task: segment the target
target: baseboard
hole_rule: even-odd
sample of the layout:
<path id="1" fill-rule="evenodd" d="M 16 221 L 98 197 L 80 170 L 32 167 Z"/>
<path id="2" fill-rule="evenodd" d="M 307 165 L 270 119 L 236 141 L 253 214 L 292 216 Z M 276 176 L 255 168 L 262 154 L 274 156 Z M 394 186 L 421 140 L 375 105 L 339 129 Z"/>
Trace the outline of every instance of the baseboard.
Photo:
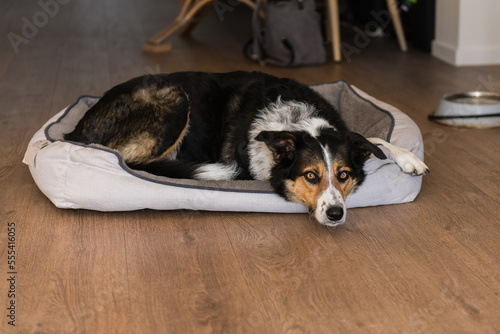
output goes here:
<path id="1" fill-rule="evenodd" d="M 466 47 L 460 48 L 435 40 L 432 43 L 432 55 L 454 66 L 471 66 L 492 65 L 496 65 L 500 64 L 500 46 L 474 47 Z"/>

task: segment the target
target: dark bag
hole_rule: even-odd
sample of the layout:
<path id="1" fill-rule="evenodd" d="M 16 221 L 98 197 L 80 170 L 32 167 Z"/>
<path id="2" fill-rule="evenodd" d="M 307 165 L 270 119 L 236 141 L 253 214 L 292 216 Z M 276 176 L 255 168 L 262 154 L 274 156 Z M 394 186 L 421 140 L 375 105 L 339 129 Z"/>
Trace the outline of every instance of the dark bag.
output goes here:
<path id="1" fill-rule="evenodd" d="M 319 64 L 324 63 L 327 58 L 320 27 L 320 17 L 315 8 L 315 0 L 269 0 L 264 7 L 265 18 L 261 19 L 259 14 L 262 4 L 262 0 L 257 0 L 252 19 L 253 39 L 245 47 L 245 54 L 251 59 L 266 64 L 286 67 Z"/>

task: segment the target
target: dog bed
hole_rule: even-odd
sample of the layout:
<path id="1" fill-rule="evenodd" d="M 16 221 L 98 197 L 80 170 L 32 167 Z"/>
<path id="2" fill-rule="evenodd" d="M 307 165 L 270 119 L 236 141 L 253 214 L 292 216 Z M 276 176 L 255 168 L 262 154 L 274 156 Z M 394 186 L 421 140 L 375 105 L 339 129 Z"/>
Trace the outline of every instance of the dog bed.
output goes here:
<path id="1" fill-rule="evenodd" d="M 301 204 L 289 202 L 275 194 L 267 181 L 204 181 L 167 178 L 129 169 L 118 152 L 99 145 L 87 145 L 63 140 L 63 135 L 72 131 L 85 112 L 98 101 L 98 97 L 82 96 L 74 103 L 51 118 L 31 139 L 24 160 L 40 190 L 59 208 L 86 209 L 101 211 L 122 211 L 146 209 L 165 210 L 187 209 L 194 210 L 254 212 L 279 212 L 284 213 L 307 212 L 307 207 Z M 423 144 L 421 134 L 416 124 L 401 111 L 368 95 L 344 80 L 311 86 L 339 110 L 350 129 L 367 137 L 379 137 L 395 145 L 409 149 L 423 160 Z M 421 189 L 422 177 L 405 174 L 390 160 L 381 160 L 371 157 L 364 166 L 367 176 L 363 185 L 354 193 L 347 197 L 346 204 L 348 208 L 391 204 L 413 201 Z M 389 156 L 389 151 L 381 147 L 385 154 Z"/>

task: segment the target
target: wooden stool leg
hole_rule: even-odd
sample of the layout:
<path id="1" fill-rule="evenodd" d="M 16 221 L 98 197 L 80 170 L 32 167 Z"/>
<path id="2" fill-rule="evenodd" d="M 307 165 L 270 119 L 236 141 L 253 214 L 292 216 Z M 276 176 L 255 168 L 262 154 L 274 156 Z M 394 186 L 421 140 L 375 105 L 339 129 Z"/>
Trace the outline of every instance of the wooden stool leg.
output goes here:
<path id="1" fill-rule="evenodd" d="M 389 11 L 391 15 L 394 27 L 395 28 L 399 44 L 402 51 L 406 52 L 407 50 L 407 46 L 405 37 L 404 32 L 401 21 L 397 5 L 396 0 L 386 0 Z"/>
<path id="2" fill-rule="evenodd" d="M 328 0 L 327 2 L 328 10 L 329 36 L 332 42 L 333 58 L 335 62 L 341 62 L 341 45 L 340 28 L 339 15 L 338 4 L 338 0 Z"/>
<path id="3" fill-rule="evenodd" d="M 204 7 L 200 9 L 197 13 L 195 13 L 191 20 L 184 25 L 180 30 L 179 33 L 181 36 L 185 36 L 190 34 L 193 29 L 198 25 L 208 11 L 209 10 L 209 6 L 204 6 Z"/>
<path id="4" fill-rule="evenodd" d="M 183 32 L 189 32 L 196 24 L 196 22 L 190 22 L 201 15 L 206 5 L 214 1 L 212 0 L 183 0 L 181 3 L 181 9 L 176 19 L 172 23 L 149 39 L 147 43 L 143 45 L 143 52 L 165 52 L 170 51 L 171 47 L 169 44 L 160 44 L 177 31 L 187 25 L 188 25 L 188 30 Z M 193 25 L 190 28 L 189 25 Z"/>

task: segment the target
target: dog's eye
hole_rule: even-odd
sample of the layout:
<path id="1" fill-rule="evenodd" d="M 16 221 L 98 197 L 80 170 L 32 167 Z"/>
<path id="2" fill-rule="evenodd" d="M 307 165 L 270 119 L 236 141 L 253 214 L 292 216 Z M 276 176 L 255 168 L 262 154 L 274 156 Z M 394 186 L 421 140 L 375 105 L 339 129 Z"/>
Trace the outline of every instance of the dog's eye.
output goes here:
<path id="1" fill-rule="evenodd" d="M 350 177 L 349 173 L 345 171 L 341 171 L 337 176 L 338 180 L 341 182 L 346 182 L 349 178 Z"/>
<path id="2" fill-rule="evenodd" d="M 319 181 L 319 177 L 313 172 L 306 172 L 304 175 L 305 179 L 309 182 L 313 184 L 318 183 Z"/>

